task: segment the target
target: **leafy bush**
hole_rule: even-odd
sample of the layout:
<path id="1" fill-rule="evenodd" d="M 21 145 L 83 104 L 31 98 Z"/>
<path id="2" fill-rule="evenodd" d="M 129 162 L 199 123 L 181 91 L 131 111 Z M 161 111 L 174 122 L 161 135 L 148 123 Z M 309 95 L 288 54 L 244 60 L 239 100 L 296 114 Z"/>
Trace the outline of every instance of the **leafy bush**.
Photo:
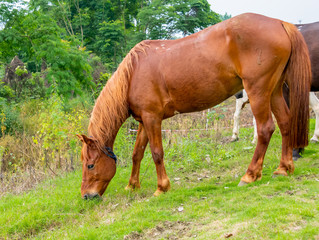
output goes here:
<path id="1" fill-rule="evenodd" d="M 50 160 L 57 159 L 58 161 L 58 167 L 60 168 L 62 165 L 62 157 L 67 163 L 68 155 L 71 154 L 76 154 L 76 150 L 78 150 L 78 146 L 76 143 L 77 140 L 75 134 L 83 132 L 82 123 L 83 118 L 86 116 L 85 111 L 80 109 L 75 109 L 68 113 L 64 111 L 62 98 L 55 94 L 44 104 L 42 106 L 41 104 L 39 117 L 37 125 L 38 125 L 38 130 L 33 137 L 33 140 L 36 145 L 40 146 L 43 151 L 44 151 L 46 156 L 41 160 L 45 161 L 46 166 Z"/>
<path id="2" fill-rule="evenodd" d="M 3 98 L 2 101 L 4 101 L 4 99 L 9 99 L 14 97 L 14 93 L 13 89 L 12 89 L 7 85 L 5 85 L 5 83 L 0 81 L 0 99 Z"/>
<path id="3" fill-rule="evenodd" d="M 19 112 L 17 106 L 14 104 L 8 105 L 4 98 L 0 98 L 0 137 L 1 137 L 6 134 L 11 134 L 22 131 L 22 124 L 19 118 Z"/>
<path id="4" fill-rule="evenodd" d="M 61 96 L 54 94 L 48 99 L 30 99 L 21 104 L 18 112 L 13 103 L 9 106 L 6 102 L 2 102 L 0 113 L 0 133 L 2 137 L 0 138 L 1 152 L 3 159 L 3 170 L 7 176 L 15 172 L 24 172 L 28 169 L 40 169 L 43 171 L 51 170 L 53 172 L 57 172 L 62 169 L 67 171 L 75 169 L 79 166 L 80 161 L 76 161 L 79 157 L 81 144 L 75 134 L 85 133 L 83 125 L 87 126 L 88 118 L 89 114 L 86 108 L 90 109 L 90 103 L 82 103 L 83 99 L 79 98 L 75 99 L 69 103 L 69 109 L 65 110 L 65 104 Z"/>

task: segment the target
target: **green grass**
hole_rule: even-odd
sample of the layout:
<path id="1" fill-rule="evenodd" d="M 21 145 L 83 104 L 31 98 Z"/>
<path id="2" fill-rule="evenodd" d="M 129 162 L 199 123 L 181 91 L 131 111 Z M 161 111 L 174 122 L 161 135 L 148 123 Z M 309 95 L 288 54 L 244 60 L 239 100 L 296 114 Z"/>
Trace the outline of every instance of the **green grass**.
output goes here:
<path id="1" fill-rule="evenodd" d="M 272 174 L 279 162 L 281 151 L 281 140 L 278 129 L 274 133 L 264 161 L 263 179 L 254 183 L 243 187 L 236 187 L 251 160 L 254 149 L 250 142 L 252 138 L 252 129 L 241 129 L 241 140 L 232 144 L 225 140 L 231 136 L 229 131 L 217 134 L 209 133 L 189 134 L 188 138 L 176 137 L 176 142 L 164 140 L 165 162 L 168 175 L 171 180 L 171 191 L 158 197 L 151 196 L 156 189 L 156 171 L 148 148 L 143 161 L 141 171 L 141 189 L 134 192 L 124 191 L 130 175 L 131 165 L 119 167 L 102 200 L 86 201 L 82 200 L 80 194 L 81 172 L 79 171 L 45 182 L 29 192 L 19 195 L 8 194 L 0 199 L 0 239 L 147 239 L 224 239 L 226 235 L 233 239 L 319 239 L 319 160 L 318 144 L 311 143 L 307 148 L 302 159 L 295 162 L 295 173 L 287 177 L 272 178 Z"/>

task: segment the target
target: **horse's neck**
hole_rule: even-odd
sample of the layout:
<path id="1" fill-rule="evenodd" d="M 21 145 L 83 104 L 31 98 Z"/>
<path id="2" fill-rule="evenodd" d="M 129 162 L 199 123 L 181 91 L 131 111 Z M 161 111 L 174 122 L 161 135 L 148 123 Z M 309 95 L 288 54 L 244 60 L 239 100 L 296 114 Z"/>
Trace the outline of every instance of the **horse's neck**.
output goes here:
<path id="1" fill-rule="evenodd" d="M 121 116 L 121 117 L 110 114 L 107 119 L 109 120 L 107 121 L 113 123 L 111 124 L 107 124 L 109 123 L 103 121 L 103 118 L 100 117 L 99 121 L 90 121 L 89 128 L 89 133 L 96 139 L 99 144 L 101 148 L 106 147 L 114 148 L 113 147 L 118 131 L 128 117 L 129 116 L 128 112 L 125 116 Z M 104 123 L 100 125 L 96 125 L 96 122 Z M 92 115 L 91 119 L 97 116 Z"/>
<path id="2" fill-rule="evenodd" d="M 137 51 L 143 51 L 144 47 L 141 44 L 137 47 L 133 48 L 127 56 L 123 60 L 116 71 L 103 89 L 98 98 L 94 108 L 92 114 L 89 127 L 89 133 L 94 136 L 101 147 L 113 147 L 114 142 L 117 134 L 121 126 L 124 122 L 129 116 L 129 110 L 128 106 L 127 97 L 129 85 L 129 78 L 133 70 L 132 59 L 133 57 L 137 58 Z"/>
<path id="3" fill-rule="evenodd" d="M 109 148 L 113 149 L 114 143 L 117 135 L 121 126 L 122 126 L 126 119 L 123 122 L 115 126 L 114 127 L 112 132 L 109 136 L 108 139 L 105 140 L 104 145 L 106 147 L 111 147 Z"/>
<path id="4" fill-rule="evenodd" d="M 112 91 L 112 89 L 104 89 L 98 99 L 93 110 L 89 125 L 89 133 L 96 139 L 98 143 L 100 148 L 107 147 L 113 147 L 114 142 L 117 134 L 120 128 L 129 115 L 128 108 L 126 100 L 126 95 L 120 98 L 115 95 L 115 98 L 113 95 L 116 89 Z"/>

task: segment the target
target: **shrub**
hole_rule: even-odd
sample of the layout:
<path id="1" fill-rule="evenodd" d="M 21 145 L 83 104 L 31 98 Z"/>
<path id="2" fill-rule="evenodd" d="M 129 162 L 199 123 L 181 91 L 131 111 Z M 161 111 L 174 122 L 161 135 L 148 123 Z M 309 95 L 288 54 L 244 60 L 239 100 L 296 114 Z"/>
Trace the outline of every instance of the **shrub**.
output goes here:
<path id="1" fill-rule="evenodd" d="M 0 81 L 0 102 L 2 97 L 3 98 L 2 102 L 5 99 L 10 99 L 14 97 L 14 93 L 13 88 L 12 90 L 9 86 L 5 85 L 5 83 Z"/>
<path id="2" fill-rule="evenodd" d="M 19 118 L 19 111 L 16 105 L 14 104 L 10 104 L 12 105 L 7 104 L 6 100 L 2 98 L 0 98 L 0 137 L 1 137 L 6 134 L 11 134 L 22 131 L 22 125 Z"/>

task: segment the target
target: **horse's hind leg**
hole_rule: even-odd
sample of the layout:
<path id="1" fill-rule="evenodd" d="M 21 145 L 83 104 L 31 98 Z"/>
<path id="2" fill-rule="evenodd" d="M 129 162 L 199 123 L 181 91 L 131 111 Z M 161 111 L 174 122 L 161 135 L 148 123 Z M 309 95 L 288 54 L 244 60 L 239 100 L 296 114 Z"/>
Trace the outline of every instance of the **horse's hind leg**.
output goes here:
<path id="1" fill-rule="evenodd" d="M 243 91 L 243 97 L 241 98 L 237 98 L 236 96 L 236 107 L 235 112 L 233 118 L 234 119 L 233 134 L 231 140 L 233 142 L 238 140 L 239 138 L 239 133 L 240 115 L 241 111 L 244 105 L 244 104 L 248 102 L 248 97 L 245 91 Z"/>
<path id="2" fill-rule="evenodd" d="M 310 92 L 310 96 L 309 103 L 310 101 L 310 106 L 315 113 L 316 117 L 315 130 L 313 137 L 311 139 L 312 142 L 317 142 L 319 141 L 318 137 L 319 139 L 319 101 L 314 92 Z"/>
<path id="3" fill-rule="evenodd" d="M 133 161 L 131 176 L 128 184 L 125 189 L 128 190 L 138 188 L 140 188 L 139 173 L 140 175 L 140 164 L 142 159 L 144 155 L 145 149 L 147 145 L 148 141 L 148 138 L 144 127 L 142 123 L 140 123 L 139 126 L 136 140 L 132 158 L 132 163 Z"/>
<path id="4" fill-rule="evenodd" d="M 245 174 L 241 179 L 239 186 L 256 181 L 257 180 L 261 179 L 262 173 L 263 162 L 266 151 L 269 144 L 270 139 L 275 128 L 270 109 L 270 96 L 262 94 L 254 93 L 251 90 L 251 93 L 247 92 L 250 100 L 251 108 L 256 120 L 257 126 L 257 135 L 258 133 L 257 145 L 251 162 Z"/>
<path id="5" fill-rule="evenodd" d="M 275 172 L 274 171 L 274 175 L 282 175 L 287 176 L 287 171 L 288 171 L 293 174 L 294 169 L 294 165 L 292 157 L 292 153 L 293 149 L 288 145 L 289 139 L 289 110 L 287 105 L 282 94 L 282 90 L 280 86 L 278 86 L 275 90 L 272 95 L 271 102 L 271 107 L 272 111 L 276 117 L 277 123 L 280 129 L 282 137 L 282 154 L 279 166 Z"/>

